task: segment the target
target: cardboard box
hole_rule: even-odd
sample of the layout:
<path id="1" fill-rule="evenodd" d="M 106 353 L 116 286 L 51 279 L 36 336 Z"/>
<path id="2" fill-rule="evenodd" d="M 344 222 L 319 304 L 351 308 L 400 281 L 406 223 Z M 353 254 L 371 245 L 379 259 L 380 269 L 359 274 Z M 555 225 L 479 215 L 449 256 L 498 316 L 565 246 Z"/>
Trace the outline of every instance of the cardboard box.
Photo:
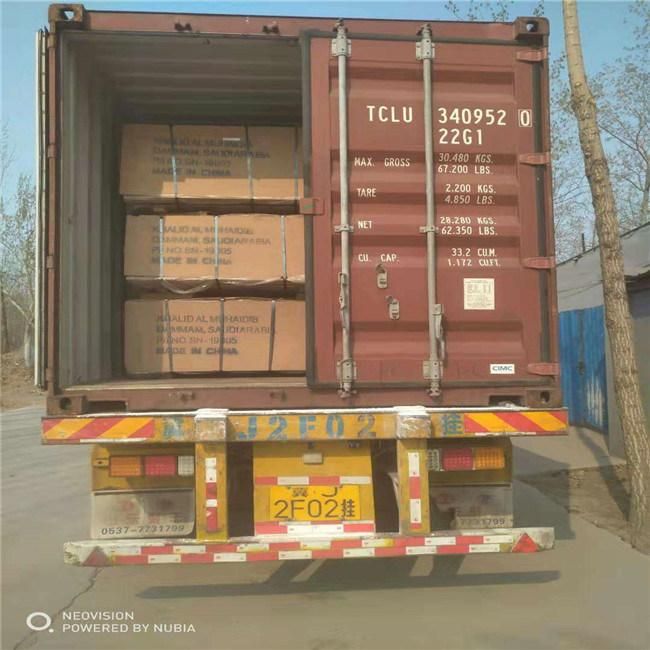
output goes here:
<path id="1" fill-rule="evenodd" d="M 141 375 L 236 372 L 305 372 L 305 318 L 304 303 L 300 301 L 280 300 L 225 298 L 221 299 L 132 300 L 125 302 L 125 368 L 128 375 Z"/>
<path id="2" fill-rule="evenodd" d="M 236 203 L 240 201 L 295 201 L 303 196 L 301 130 L 297 127 L 262 127 L 128 124 L 123 126 L 120 177 L 120 192 L 127 201 L 141 201 L 145 199 L 204 199 L 223 200 Z"/>
<path id="3" fill-rule="evenodd" d="M 126 279 L 153 289 L 178 287 L 184 290 L 214 284 L 239 285 L 281 284 L 286 283 L 300 285 L 304 283 L 304 225 L 302 215 L 289 216 L 253 214 L 215 215 L 196 214 L 192 215 L 128 215 L 125 239 L 124 272 Z"/>

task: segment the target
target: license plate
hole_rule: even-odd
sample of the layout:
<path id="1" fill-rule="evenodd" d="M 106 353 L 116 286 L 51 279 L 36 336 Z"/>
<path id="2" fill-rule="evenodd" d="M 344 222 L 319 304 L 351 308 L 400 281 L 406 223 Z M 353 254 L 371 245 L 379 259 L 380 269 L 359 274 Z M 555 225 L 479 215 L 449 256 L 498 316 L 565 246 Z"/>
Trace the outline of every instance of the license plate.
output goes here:
<path id="1" fill-rule="evenodd" d="M 356 520 L 360 519 L 360 494 L 358 486 L 350 485 L 342 486 L 273 486 L 270 490 L 270 516 L 272 520 L 303 521 L 327 521 Z"/>

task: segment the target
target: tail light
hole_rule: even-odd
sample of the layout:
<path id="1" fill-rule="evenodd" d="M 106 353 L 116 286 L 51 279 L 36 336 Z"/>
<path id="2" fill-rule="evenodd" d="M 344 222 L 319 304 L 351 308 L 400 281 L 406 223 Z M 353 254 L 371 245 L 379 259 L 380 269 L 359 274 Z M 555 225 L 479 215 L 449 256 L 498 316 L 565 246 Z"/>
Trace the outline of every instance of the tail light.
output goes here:
<path id="1" fill-rule="evenodd" d="M 148 455 L 144 457 L 145 476 L 175 476 L 177 471 L 177 455 Z"/>
<path id="2" fill-rule="evenodd" d="M 473 452 L 472 448 L 468 447 L 466 448 L 457 448 L 443 449 L 441 461 L 443 471 L 452 471 L 473 470 Z"/>
<path id="3" fill-rule="evenodd" d="M 195 461 L 194 456 L 178 456 L 178 476 L 194 476 L 194 469 Z"/>
<path id="4" fill-rule="evenodd" d="M 117 455 L 110 457 L 110 461 L 106 461 L 109 466 L 109 476 L 126 478 L 133 477 L 172 477 L 176 476 L 185 477 L 193 476 L 195 460 L 193 455 L 184 455 L 168 454 L 166 455 L 152 455 L 130 456 Z"/>
<path id="5" fill-rule="evenodd" d="M 142 460 L 142 456 L 112 456 L 110 459 L 110 468 L 109 472 L 111 477 L 138 477 L 143 475 Z"/>
<path id="6" fill-rule="evenodd" d="M 503 469 L 505 466 L 505 458 L 503 449 L 499 447 L 483 447 L 479 448 L 474 448 L 474 469 L 478 470 L 487 469 Z"/>
<path id="7" fill-rule="evenodd" d="M 484 470 L 497 470 L 505 468 L 506 462 L 504 449 L 500 447 L 471 447 L 442 447 L 431 451 L 429 469 L 436 471 L 461 471 Z"/>

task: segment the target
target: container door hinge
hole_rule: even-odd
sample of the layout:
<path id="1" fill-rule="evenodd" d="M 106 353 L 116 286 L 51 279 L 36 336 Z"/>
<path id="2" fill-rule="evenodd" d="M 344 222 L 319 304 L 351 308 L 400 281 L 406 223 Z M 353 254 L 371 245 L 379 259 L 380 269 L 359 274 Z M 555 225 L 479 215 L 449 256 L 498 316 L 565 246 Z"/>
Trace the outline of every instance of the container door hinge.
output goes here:
<path id="1" fill-rule="evenodd" d="M 336 36 L 331 43 L 331 50 L 332 56 L 336 57 L 343 56 L 347 57 L 351 56 L 351 43 L 347 36 L 347 30 L 344 26 L 344 22 L 340 19 L 336 24 L 334 30 L 336 32 Z"/>
<path id="2" fill-rule="evenodd" d="M 554 255 L 549 257 L 536 257 L 526 258 L 522 260 L 523 267 L 532 269 L 541 270 L 548 270 L 552 269 L 556 267 L 556 261 Z"/>
<path id="3" fill-rule="evenodd" d="M 558 363 L 546 362 L 536 362 L 534 363 L 529 363 L 527 366 L 527 372 L 531 374 L 550 376 L 556 376 L 560 374 L 560 367 Z"/>
<path id="4" fill-rule="evenodd" d="M 341 384 L 348 383 L 353 383 L 357 378 L 357 369 L 356 362 L 352 359 L 343 359 L 337 362 L 337 378 Z"/>
<path id="5" fill-rule="evenodd" d="M 54 31 L 61 28 L 69 28 L 78 29 L 83 28 L 85 20 L 85 8 L 83 4 L 65 4 L 59 3 L 57 4 L 51 4 L 48 9 L 48 21 L 50 25 L 50 31 Z"/>
<path id="6" fill-rule="evenodd" d="M 548 48 L 536 48 L 538 49 L 522 50 L 516 53 L 516 59 L 519 61 L 535 63 L 544 61 L 548 59 Z"/>
<path id="7" fill-rule="evenodd" d="M 540 153 L 519 154 L 519 162 L 522 164 L 537 166 L 550 164 L 551 160 L 551 156 L 549 152 L 544 152 Z"/>
<path id="8" fill-rule="evenodd" d="M 320 198 L 312 197 L 307 197 L 299 200 L 299 210 L 300 214 L 305 215 L 318 215 L 323 214 L 323 203 Z"/>
<path id="9" fill-rule="evenodd" d="M 46 269 L 50 270 L 54 268 L 55 266 L 54 261 L 54 257 L 51 255 L 47 255 L 45 261 L 46 265 Z"/>
<path id="10" fill-rule="evenodd" d="M 423 363 L 423 377 L 431 382 L 439 382 L 442 374 L 441 369 L 441 361 L 424 360 Z"/>
<path id="11" fill-rule="evenodd" d="M 423 60 L 427 59 L 431 60 L 435 58 L 435 45 L 432 39 L 430 25 L 425 23 L 418 33 L 421 37 L 421 40 L 416 43 L 416 60 Z"/>
<path id="12" fill-rule="evenodd" d="M 56 158 L 57 154 L 57 147 L 56 143 L 51 143 L 47 145 L 47 147 L 46 154 L 48 159 L 52 159 Z"/>

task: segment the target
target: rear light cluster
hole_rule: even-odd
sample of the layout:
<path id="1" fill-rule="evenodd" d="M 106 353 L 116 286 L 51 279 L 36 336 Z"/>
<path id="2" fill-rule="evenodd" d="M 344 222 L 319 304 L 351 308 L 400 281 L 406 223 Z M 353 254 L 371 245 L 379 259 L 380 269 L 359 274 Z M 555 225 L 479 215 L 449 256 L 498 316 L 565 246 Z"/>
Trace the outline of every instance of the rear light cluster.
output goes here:
<path id="1" fill-rule="evenodd" d="M 144 476 L 159 477 L 190 476 L 194 475 L 194 456 L 162 455 L 145 455 L 143 456 L 111 456 L 110 461 L 110 477 L 139 477 Z"/>
<path id="2" fill-rule="evenodd" d="M 505 456 L 504 449 L 500 447 L 449 447 L 432 449 L 429 454 L 429 469 L 435 471 L 461 471 L 484 470 L 496 470 L 505 468 Z"/>

